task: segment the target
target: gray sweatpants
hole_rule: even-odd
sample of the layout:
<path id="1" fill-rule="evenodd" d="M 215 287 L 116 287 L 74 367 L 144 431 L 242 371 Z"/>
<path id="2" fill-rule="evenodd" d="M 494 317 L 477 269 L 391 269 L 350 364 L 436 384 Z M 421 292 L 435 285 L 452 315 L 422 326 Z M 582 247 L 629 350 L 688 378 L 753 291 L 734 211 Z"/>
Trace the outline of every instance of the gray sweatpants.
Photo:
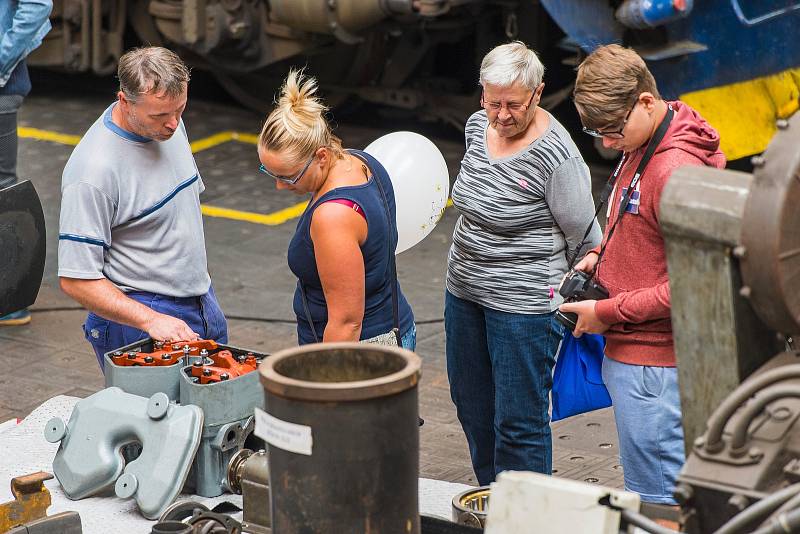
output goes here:
<path id="1" fill-rule="evenodd" d="M 17 182 L 17 151 L 18 147 L 17 128 L 17 117 L 18 111 L 23 101 L 23 97 L 18 95 L 0 95 L 0 189 L 13 185 Z"/>

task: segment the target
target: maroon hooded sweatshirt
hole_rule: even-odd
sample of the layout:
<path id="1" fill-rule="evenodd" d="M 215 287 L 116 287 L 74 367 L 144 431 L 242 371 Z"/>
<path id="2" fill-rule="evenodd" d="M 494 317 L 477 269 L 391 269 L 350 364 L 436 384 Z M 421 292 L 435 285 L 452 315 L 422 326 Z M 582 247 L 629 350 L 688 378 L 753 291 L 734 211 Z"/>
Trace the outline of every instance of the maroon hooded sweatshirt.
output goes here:
<path id="1" fill-rule="evenodd" d="M 607 343 L 605 351 L 606 356 L 622 363 L 649 366 L 672 367 L 676 366 L 670 312 L 670 291 L 664 242 L 659 224 L 660 199 L 664 186 L 674 170 L 685 165 L 702 165 L 723 168 L 727 159 L 719 149 L 719 135 L 698 113 L 684 102 L 670 102 L 675 112 L 666 134 L 646 168 L 637 187 L 639 195 L 634 194 L 627 211 L 621 219 L 597 269 L 596 279 L 609 291 L 609 299 L 596 302 L 595 310 L 600 320 L 611 326 L 605 334 Z M 629 154 L 617 180 L 603 242 L 608 238 L 608 231 L 617 217 L 623 192 L 627 188 L 646 149 L 646 144 Z"/>

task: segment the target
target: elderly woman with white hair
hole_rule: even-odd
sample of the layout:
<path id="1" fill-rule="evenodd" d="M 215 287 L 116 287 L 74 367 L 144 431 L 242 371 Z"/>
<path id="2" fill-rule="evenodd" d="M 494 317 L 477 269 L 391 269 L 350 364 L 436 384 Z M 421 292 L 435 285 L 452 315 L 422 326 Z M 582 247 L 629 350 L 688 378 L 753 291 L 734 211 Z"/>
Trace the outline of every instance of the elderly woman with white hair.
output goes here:
<path id="1" fill-rule="evenodd" d="M 465 128 L 466 150 L 452 193 L 453 202 L 460 212 L 448 258 L 445 307 L 446 351 L 451 395 L 468 442 L 474 471 L 481 486 L 491 483 L 499 471 L 527 470 L 550 474 L 552 466 L 552 443 L 549 422 L 549 393 L 552 386 L 552 370 L 563 329 L 553 316 L 561 301 L 557 289 L 594 213 L 589 170 L 566 129 L 548 112 L 538 106 L 543 90 L 543 66 L 535 52 L 519 41 L 495 47 L 483 59 L 480 71 L 482 109 L 470 117 Z M 595 224 L 585 244 L 577 253 L 582 255 L 600 242 L 600 228 Z"/>

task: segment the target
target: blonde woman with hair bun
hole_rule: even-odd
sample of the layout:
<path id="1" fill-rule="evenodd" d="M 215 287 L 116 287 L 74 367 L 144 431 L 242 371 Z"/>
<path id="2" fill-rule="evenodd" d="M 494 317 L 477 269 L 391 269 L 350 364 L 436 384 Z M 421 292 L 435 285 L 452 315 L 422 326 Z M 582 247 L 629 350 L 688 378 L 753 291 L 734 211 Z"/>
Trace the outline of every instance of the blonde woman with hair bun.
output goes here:
<path id="1" fill-rule="evenodd" d="M 386 344 L 399 344 L 410 350 L 415 349 L 416 335 L 413 313 L 396 280 L 394 253 L 397 243 L 395 199 L 391 181 L 385 168 L 372 156 L 362 151 L 342 148 L 341 140 L 333 134 L 326 118 L 328 108 L 317 95 L 317 81 L 301 71 L 293 70 L 288 74 L 273 111 L 268 116 L 258 139 L 260 170 L 275 181 L 277 189 L 310 196 L 308 206 L 300 218 L 288 248 L 288 265 L 298 279 L 293 306 L 296 315 L 299 344 L 340 341 L 365 341 Z"/>

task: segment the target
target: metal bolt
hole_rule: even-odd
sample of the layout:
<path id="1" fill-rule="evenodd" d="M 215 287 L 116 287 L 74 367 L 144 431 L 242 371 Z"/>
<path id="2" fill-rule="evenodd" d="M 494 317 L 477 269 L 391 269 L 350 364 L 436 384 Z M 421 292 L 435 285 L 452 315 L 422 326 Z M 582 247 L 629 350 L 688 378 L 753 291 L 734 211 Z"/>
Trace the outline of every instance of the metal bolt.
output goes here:
<path id="1" fill-rule="evenodd" d="M 154 359 L 152 356 L 147 356 L 144 358 L 144 362 L 147 363 L 153 363 Z"/>
<path id="2" fill-rule="evenodd" d="M 732 255 L 737 258 L 744 258 L 746 254 L 746 247 L 745 247 L 741 245 L 734 247 L 732 251 Z"/>
<path id="3" fill-rule="evenodd" d="M 784 119 L 778 119 L 776 123 L 777 128 L 783 130 L 788 128 L 789 124 L 788 120 Z"/>
<path id="4" fill-rule="evenodd" d="M 200 352 L 200 357 L 204 358 L 209 356 L 207 355 L 209 354 L 207 349 L 201 349 Z"/>
<path id="5" fill-rule="evenodd" d="M 236 358 L 239 363 L 245 363 L 247 356 L 243 355 L 238 355 Z"/>
<path id="6" fill-rule="evenodd" d="M 222 380 L 224 381 L 229 379 L 230 378 L 228 374 L 226 373 L 222 373 L 220 376 L 220 380 Z"/>
<path id="7" fill-rule="evenodd" d="M 132 360 L 135 359 L 136 359 L 137 355 L 135 352 L 128 352 L 127 354 L 127 358 Z"/>
<path id="8" fill-rule="evenodd" d="M 123 355 L 123 352 L 119 351 L 115 351 L 113 354 L 114 357 L 119 357 Z"/>
<path id="9" fill-rule="evenodd" d="M 172 346 L 172 350 L 179 350 L 181 348 L 180 344 L 173 344 Z"/>
<path id="10" fill-rule="evenodd" d="M 160 349 L 163 347 L 164 343 L 163 341 L 156 341 L 155 343 L 155 347 L 158 349 Z"/>
<path id="11" fill-rule="evenodd" d="M 167 353 L 166 353 L 161 356 L 162 361 L 163 360 L 169 360 L 171 357 L 171 355 Z"/>
<path id="12" fill-rule="evenodd" d="M 749 506 L 750 503 L 748 498 L 745 496 L 740 494 L 736 494 L 729 499 L 727 503 L 734 513 L 740 512 Z"/>
<path id="13" fill-rule="evenodd" d="M 193 362 L 193 366 L 198 368 L 203 366 L 203 362 L 201 360 L 197 360 Z"/>
<path id="14" fill-rule="evenodd" d="M 203 371 L 203 375 L 207 377 L 210 376 L 211 376 L 212 372 L 210 369 L 206 368 L 204 368 Z"/>
<path id="15" fill-rule="evenodd" d="M 739 291 L 740 296 L 744 298 L 748 299 L 752 296 L 752 291 L 751 287 L 747 286 L 742 286 Z"/>
<path id="16" fill-rule="evenodd" d="M 764 157 L 760 155 L 756 155 L 751 158 L 751 164 L 755 167 L 759 167 L 763 166 L 766 162 L 766 161 Z"/>

